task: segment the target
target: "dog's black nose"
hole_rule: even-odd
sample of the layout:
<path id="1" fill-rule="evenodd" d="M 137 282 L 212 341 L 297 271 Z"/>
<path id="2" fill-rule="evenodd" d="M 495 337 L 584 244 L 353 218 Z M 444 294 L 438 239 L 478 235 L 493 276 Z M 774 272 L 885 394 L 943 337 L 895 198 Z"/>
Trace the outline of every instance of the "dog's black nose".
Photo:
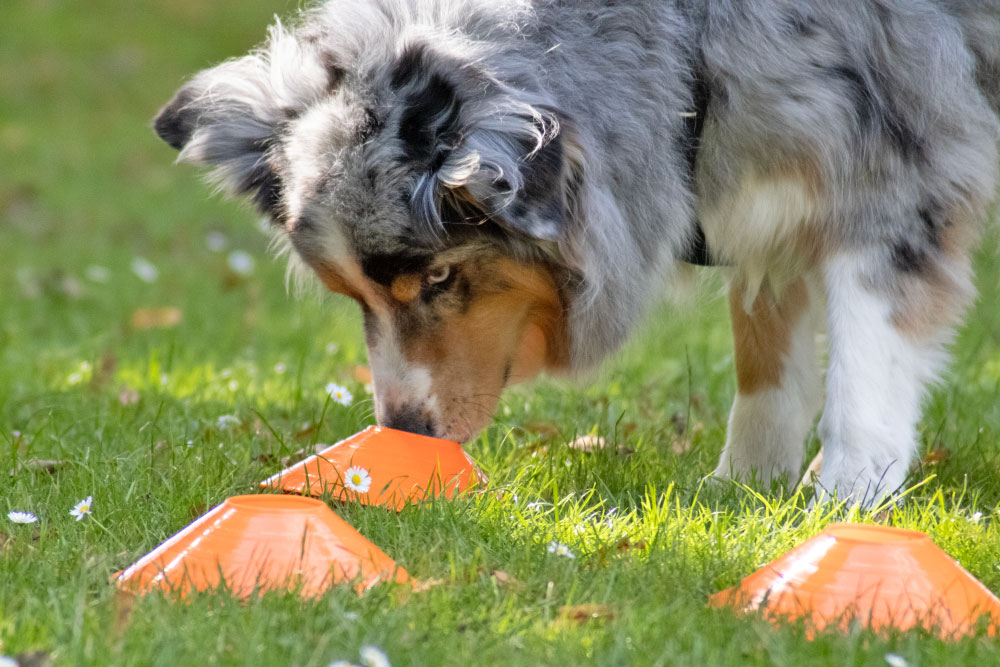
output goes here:
<path id="1" fill-rule="evenodd" d="M 385 416 L 381 425 L 386 427 L 405 431 L 420 435 L 436 437 L 436 429 L 432 418 L 423 410 L 411 405 L 405 405 Z"/>

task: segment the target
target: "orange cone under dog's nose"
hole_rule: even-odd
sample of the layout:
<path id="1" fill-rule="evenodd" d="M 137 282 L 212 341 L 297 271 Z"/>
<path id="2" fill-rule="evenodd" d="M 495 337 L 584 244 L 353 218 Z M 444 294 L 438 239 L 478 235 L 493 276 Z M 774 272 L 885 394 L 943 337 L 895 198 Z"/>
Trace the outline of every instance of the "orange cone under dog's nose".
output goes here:
<path id="1" fill-rule="evenodd" d="M 987 616 L 988 633 L 994 635 L 1000 623 L 1000 600 L 923 533 L 882 526 L 857 524 L 833 524 L 825 530 L 744 579 L 739 585 L 713 595 L 708 603 L 713 606 L 731 606 L 741 612 L 761 611 L 769 618 L 805 619 L 810 632 L 828 627 L 845 629 L 854 621 L 876 630 L 924 628 L 950 639 L 974 633 L 979 618 Z"/>
<path id="2" fill-rule="evenodd" d="M 336 583 L 353 582 L 359 593 L 381 581 L 408 581 L 407 572 L 339 517 L 320 500 L 283 495 L 233 496 L 199 518 L 117 576 L 116 583 L 124 589 L 140 593 L 158 589 L 186 594 L 225 586 L 234 596 L 245 597 L 253 593 L 285 588 L 295 588 L 305 597 L 317 596 Z"/>
<path id="3" fill-rule="evenodd" d="M 326 493 L 339 501 L 354 501 L 370 505 L 382 505 L 399 511 L 408 503 L 442 495 L 450 499 L 477 484 L 484 484 L 486 479 L 458 443 L 387 428 L 372 426 L 273 476 L 259 484 L 265 488 L 277 488 L 287 492 L 320 496 Z"/>

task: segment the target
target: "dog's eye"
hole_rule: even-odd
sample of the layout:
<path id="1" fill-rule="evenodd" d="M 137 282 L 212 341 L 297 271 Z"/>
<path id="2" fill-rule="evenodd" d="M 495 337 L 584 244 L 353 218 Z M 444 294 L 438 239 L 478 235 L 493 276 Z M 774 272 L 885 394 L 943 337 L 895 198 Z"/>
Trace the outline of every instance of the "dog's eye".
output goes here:
<path id="1" fill-rule="evenodd" d="M 426 280 L 429 285 L 437 285 L 446 282 L 451 274 L 451 266 L 446 265 L 429 272 L 426 276 Z"/>

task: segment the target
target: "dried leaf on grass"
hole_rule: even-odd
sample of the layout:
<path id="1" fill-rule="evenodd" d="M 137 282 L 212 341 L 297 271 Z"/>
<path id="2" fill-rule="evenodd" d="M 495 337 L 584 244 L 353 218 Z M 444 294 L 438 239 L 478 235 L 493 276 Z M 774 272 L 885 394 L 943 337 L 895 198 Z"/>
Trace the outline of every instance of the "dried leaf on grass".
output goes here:
<path id="1" fill-rule="evenodd" d="M 20 463 L 15 471 L 10 472 L 12 476 L 16 473 L 24 470 L 45 472 L 50 474 L 54 474 L 60 469 L 69 465 L 68 461 L 49 459 L 32 459 Z"/>
<path id="2" fill-rule="evenodd" d="M 533 420 L 521 424 L 521 428 L 528 432 L 548 438 L 557 438 L 561 433 L 561 429 L 554 422 L 539 420 Z"/>
<path id="3" fill-rule="evenodd" d="M 113 380 L 118 364 L 117 357 L 111 352 L 105 352 L 98 363 L 93 375 L 91 382 L 95 387 L 103 387 L 109 384 Z"/>
<path id="4" fill-rule="evenodd" d="M 627 552 L 633 550 L 648 550 L 648 545 L 646 541 L 642 539 L 637 540 L 633 542 L 627 537 L 619 541 L 619 542 L 616 546 L 617 551 L 622 552 Z"/>
<path id="5" fill-rule="evenodd" d="M 114 613 L 113 625 L 111 629 L 113 636 L 116 640 L 121 639 L 127 631 L 131 623 L 133 609 L 137 601 L 137 596 L 132 592 L 118 588 L 115 591 L 112 601 Z"/>
<path id="6" fill-rule="evenodd" d="M 433 588 L 444 584 L 446 580 L 439 578 L 430 578 L 416 581 L 411 586 L 411 590 L 415 593 L 420 593 L 425 592 Z"/>
<path id="7" fill-rule="evenodd" d="M 432 589 L 445 583 L 445 579 L 435 578 L 428 578 L 430 579 L 411 580 L 409 586 L 402 587 L 398 592 L 396 600 L 398 604 L 403 604 L 407 602 L 411 595 L 423 593 Z"/>
<path id="8" fill-rule="evenodd" d="M 821 473 L 823 460 L 823 452 L 821 449 L 812 460 L 808 466 L 797 488 L 802 489 L 815 485 L 818 481 Z"/>
<path id="9" fill-rule="evenodd" d="M 135 405 L 139 400 L 139 393 L 134 389 L 128 387 L 124 387 L 119 391 L 118 398 L 119 403 L 124 406 Z"/>
<path id="10" fill-rule="evenodd" d="M 590 453 L 610 447 L 605 438 L 592 434 L 579 437 L 566 445 L 570 448 L 575 449 L 583 452 Z M 622 445 L 618 445 L 615 449 L 616 454 L 629 455 L 635 451 Z"/>
<path id="11" fill-rule="evenodd" d="M 304 440 L 308 439 L 314 435 L 317 431 L 317 425 L 306 423 L 301 429 L 296 432 L 294 436 L 296 440 Z"/>
<path id="12" fill-rule="evenodd" d="M 571 448 L 586 452 L 591 452 L 600 449 L 606 448 L 606 440 L 602 437 L 594 435 L 584 435 L 567 444 Z"/>
<path id="13" fill-rule="evenodd" d="M 53 662 L 52 658 L 50 653 L 45 651 L 33 651 L 35 652 L 23 653 L 15 656 L 15 661 L 18 667 L 49 667 Z"/>
<path id="14" fill-rule="evenodd" d="M 922 461 L 925 466 L 934 466 L 946 462 L 951 456 L 950 450 L 946 448 L 939 448 L 928 452 L 928 453 L 923 456 Z"/>
<path id="15" fill-rule="evenodd" d="M 616 611 L 608 605 L 588 603 L 587 604 L 571 605 L 563 606 L 559 608 L 558 619 L 581 624 L 596 620 L 613 620 L 616 615 Z"/>
<path id="16" fill-rule="evenodd" d="M 183 320 L 183 315 L 181 310 L 175 307 L 159 307 L 155 308 L 141 308 L 133 312 L 130 320 L 130 324 L 133 329 L 138 331 L 162 328 L 171 328 L 178 325 Z"/>
<path id="17" fill-rule="evenodd" d="M 674 454 L 679 455 L 689 452 L 692 446 L 690 439 L 683 438 L 674 441 L 671 445 L 671 450 Z"/>
<path id="18" fill-rule="evenodd" d="M 523 583 L 505 571 L 499 570 L 493 570 L 489 572 L 484 568 L 479 568 L 478 573 L 482 576 L 488 576 L 494 578 L 499 586 L 504 587 L 508 587 L 516 591 L 523 590 L 524 586 Z"/>

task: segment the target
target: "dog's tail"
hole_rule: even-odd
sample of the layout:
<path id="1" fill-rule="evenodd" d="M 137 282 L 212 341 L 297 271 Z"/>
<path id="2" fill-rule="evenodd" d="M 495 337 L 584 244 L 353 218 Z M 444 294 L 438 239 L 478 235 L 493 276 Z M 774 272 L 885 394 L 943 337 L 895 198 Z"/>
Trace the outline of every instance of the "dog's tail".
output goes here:
<path id="1" fill-rule="evenodd" d="M 983 92 L 996 112 L 1000 114 L 1000 0 L 937 0 L 941 5 L 959 21 L 965 34 L 966 42 L 976 59 L 976 77 Z"/>

